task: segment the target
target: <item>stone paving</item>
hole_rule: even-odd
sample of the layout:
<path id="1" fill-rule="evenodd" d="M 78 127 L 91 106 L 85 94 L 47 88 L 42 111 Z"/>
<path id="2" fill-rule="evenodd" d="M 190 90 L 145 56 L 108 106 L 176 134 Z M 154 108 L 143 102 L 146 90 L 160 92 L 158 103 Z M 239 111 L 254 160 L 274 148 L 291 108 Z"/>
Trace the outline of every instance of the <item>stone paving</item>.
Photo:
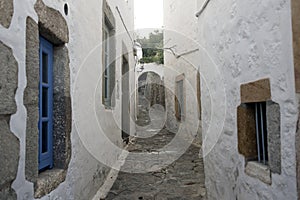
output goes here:
<path id="1" fill-rule="evenodd" d="M 149 110 L 144 99 L 139 108 L 139 115 L 137 133 L 138 137 L 133 138 L 126 149 L 133 154 L 129 154 L 122 169 L 119 173 L 118 177 L 106 198 L 108 200 L 197 200 L 205 199 L 206 191 L 204 185 L 204 178 L 203 159 L 199 157 L 199 153 L 200 147 L 198 142 L 193 143 L 181 157 L 170 165 L 160 168 L 154 168 L 161 165 L 163 161 L 161 158 L 168 159 L 168 157 L 164 158 L 163 155 L 169 156 L 169 154 L 165 154 L 160 150 L 174 138 L 175 134 L 170 132 L 164 128 L 162 123 L 164 115 L 164 111 L 158 106 L 156 110 L 150 109 L 150 118 L 147 114 Z M 156 169 L 155 171 L 143 173 L 135 173 L 140 171 L 136 168 L 140 169 Z M 138 159 L 133 153 L 143 154 Z M 144 137 L 150 135 L 153 137 Z M 138 165 L 142 166 L 140 168 L 136 166 Z"/>

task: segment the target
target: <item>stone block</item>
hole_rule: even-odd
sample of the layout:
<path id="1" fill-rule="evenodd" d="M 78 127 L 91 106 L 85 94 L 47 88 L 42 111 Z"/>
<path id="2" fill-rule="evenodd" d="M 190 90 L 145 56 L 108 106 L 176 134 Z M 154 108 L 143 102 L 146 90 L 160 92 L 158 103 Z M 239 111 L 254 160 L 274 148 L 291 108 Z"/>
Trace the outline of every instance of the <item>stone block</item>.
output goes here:
<path id="1" fill-rule="evenodd" d="M 263 182 L 270 185 L 272 184 L 270 168 L 269 170 L 268 166 L 252 161 L 254 162 L 248 162 L 246 166 L 245 173 L 254 178 L 257 178 Z"/>
<path id="2" fill-rule="evenodd" d="M 0 97 L 1 95 L 0 102 L 0 114 L 3 115 L 7 115 L 15 113 L 17 108 L 16 106 L 15 97 L 15 92 L 17 88 L 18 80 L 18 65 L 16 59 L 15 59 L 11 48 L 10 48 L 1 42 L 0 43 L 0 61 L 1 59 L 0 66 Z"/>
<path id="3" fill-rule="evenodd" d="M 27 86 L 25 90 L 25 95 L 27 88 L 38 89 L 39 77 L 39 35 L 38 26 L 36 22 L 31 18 L 27 16 L 26 25 L 26 70 Z M 29 103 L 30 101 L 26 99 L 27 97 L 31 98 L 29 96 L 25 96 L 25 97 L 24 101 Z M 31 92 L 27 92 L 29 95 L 30 93 Z"/>
<path id="4" fill-rule="evenodd" d="M 248 105 L 242 104 L 242 105 L 238 107 L 237 113 L 238 135 L 238 149 L 239 153 L 243 155 L 247 158 L 254 158 L 257 156 L 257 152 L 255 126 L 255 120 L 254 109 L 252 108 Z"/>
<path id="5" fill-rule="evenodd" d="M 7 184 L 10 184 L 16 178 L 18 167 L 19 160 L 20 146 L 18 138 L 10 131 L 8 121 L 3 119 L 1 120 L 0 121 L 0 164 L 1 162 L 0 175 L 1 179 L 0 180 L 0 186 Z M 1 187 L 0 190 L 2 189 Z"/>
<path id="6" fill-rule="evenodd" d="M 262 102 L 266 101 L 271 100 L 271 96 L 270 83 L 269 79 L 262 79 L 257 81 L 244 84 L 241 85 L 241 103 L 247 103 Z"/>
<path id="7" fill-rule="evenodd" d="M 36 12 L 37 12 L 39 19 L 39 28 L 40 32 L 43 36 L 54 44 L 56 45 L 60 45 L 66 43 L 68 43 L 69 39 L 69 34 L 68 27 L 66 21 L 59 11 L 56 10 L 45 5 L 42 0 L 37 0 L 37 1 L 34 7 Z"/>
<path id="8" fill-rule="evenodd" d="M 39 99 L 39 91 L 38 87 L 36 88 L 26 88 L 24 92 L 24 104 L 27 105 L 38 105 Z"/>
<path id="9" fill-rule="evenodd" d="M 10 26 L 13 15 L 14 9 L 13 0 L 0 0 L 0 23 L 3 27 L 8 28 Z"/>
<path id="10" fill-rule="evenodd" d="M 10 187 L 10 184 L 6 185 L 4 188 L 0 188 L 0 199 L 3 200 L 1 199 L 6 200 L 17 200 L 17 196 L 15 191 Z"/>
<path id="11" fill-rule="evenodd" d="M 28 181 L 35 182 L 38 175 L 38 128 L 39 112 L 38 108 L 39 94 L 39 37 L 38 24 L 31 18 L 27 16 L 26 25 L 26 69 L 27 85 L 24 92 L 24 103 L 27 110 L 26 129 L 26 149 L 25 172 L 25 176 Z"/>
<path id="12" fill-rule="evenodd" d="M 267 114 L 267 122 L 268 142 L 268 149 L 269 165 L 271 172 L 279 174 L 281 174 L 281 136 L 280 127 L 281 123 L 280 116 L 280 108 L 279 104 L 269 101 L 267 104 L 266 110 Z"/>
<path id="13" fill-rule="evenodd" d="M 63 97 L 66 96 L 70 97 L 70 75 L 69 62 L 69 58 L 68 49 L 64 46 L 62 47 L 54 47 L 54 56 L 53 65 L 54 81 L 53 86 L 54 84 L 53 94 L 56 95 Z"/>
<path id="14" fill-rule="evenodd" d="M 38 175 L 38 127 L 39 113 L 38 106 L 36 105 L 26 105 L 27 113 L 26 140 L 26 153 L 25 168 L 25 172 L 26 178 L 28 181 L 35 182 L 36 179 Z"/>
<path id="15" fill-rule="evenodd" d="M 70 110 L 70 98 L 64 97 L 59 100 L 54 101 L 53 109 L 54 113 L 53 119 L 53 141 L 54 141 L 53 145 L 54 159 L 55 167 L 63 169 L 66 169 L 69 162 L 69 156 L 71 153 L 71 145 L 69 145 L 70 137 L 70 122 L 67 120 L 71 120 L 70 119 L 69 115 L 71 115 Z M 54 95 L 54 99 L 56 98 Z"/>
<path id="16" fill-rule="evenodd" d="M 293 36 L 294 60 L 295 74 L 296 88 L 296 92 L 299 93 L 300 91 L 300 1 L 296 0 L 292 0 L 292 20 L 293 32 Z"/>
<path id="17" fill-rule="evenodd" d="M 53 190 L 61 183 L 65 180 L 65 171 L 61 169 L 53 169 L 41 173 L 38 178 L 35 185 L 35 198 L 40 198 L 47 194 Z"/>

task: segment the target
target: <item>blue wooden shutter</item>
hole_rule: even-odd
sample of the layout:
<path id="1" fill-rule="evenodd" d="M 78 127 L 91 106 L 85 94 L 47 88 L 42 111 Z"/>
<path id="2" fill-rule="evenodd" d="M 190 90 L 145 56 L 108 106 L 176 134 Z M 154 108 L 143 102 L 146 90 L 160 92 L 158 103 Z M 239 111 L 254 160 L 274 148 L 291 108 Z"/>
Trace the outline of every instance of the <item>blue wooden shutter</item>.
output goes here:
<path id="1" fill-rule="evenodd" d="M 53 168 L 53 45 L 42 37 L 40 37 L 40 49 L 39 53 L 40 67 L 39 93 L 39 170 L 46 168 Z"/>

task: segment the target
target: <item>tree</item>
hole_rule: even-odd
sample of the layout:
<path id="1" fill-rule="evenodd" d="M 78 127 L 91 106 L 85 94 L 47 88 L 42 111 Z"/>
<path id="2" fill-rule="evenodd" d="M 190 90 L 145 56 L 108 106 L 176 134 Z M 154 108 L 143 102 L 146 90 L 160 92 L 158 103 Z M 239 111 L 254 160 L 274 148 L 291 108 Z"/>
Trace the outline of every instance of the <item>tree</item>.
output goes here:
<path id="1" fill-rule="evenodd" d="M 137 41 L 141 44 L 143 51 L 143 57 L 141 60 L 141 62 L 147 63 L 151 63 L 154 62 L 158 64 L 163 64 L 164 62 L 163 42 L 163 32 L 158 31 L 160 30 L 156 30 L 152 33 L 153 32 L 150 33 L 148 38 L 145 37 L 141 39 L 137 39 Z"/>

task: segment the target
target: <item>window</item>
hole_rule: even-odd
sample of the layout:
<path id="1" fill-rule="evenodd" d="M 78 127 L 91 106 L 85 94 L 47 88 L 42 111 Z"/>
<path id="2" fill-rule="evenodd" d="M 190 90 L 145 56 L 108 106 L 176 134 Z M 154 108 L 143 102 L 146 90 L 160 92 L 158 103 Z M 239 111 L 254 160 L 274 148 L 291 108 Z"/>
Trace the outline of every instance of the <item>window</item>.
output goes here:
<path id="1" fill-rule="evenodd" d="M 271 173 L 281 174 L 281 133 L 280 106 L 271 100 L 271 87 L 269 79 L 261 79 L 251 83 L 242 84 L 240 89 L 241 97 L 241 104 L 237 109 L 238 146 L 239 153 L 243 155 L 245 159 L 245 170 L 246 174 L 260 180 L 265 183 L 272 184 Z"/>
<path id="2" fill-rule="evenodd" d="M 105 66 L 104 73 L 104 93 L 105 105 L 110 106 L 111 101 L 110 100 L 110 90 L 109 83 L 110 73 L 109 66 L 110 62 L 109 60 L 110 56 L 109 47 L 109 30 L 106 24 L 105 24 L 103 32 L 104 36 L 104 68 Z"/>
<path id="3" fill-rule="evenodd" d="M 103 78 L 102 87 L 102 101 L 106 108 L 108 109 L 114 107 L 115 99 L 113 91 L 114 91 L 115 83 L 115 60 L 114 62 L 115 56 L 115 38 L 113 37 L 115 32 L 114 30 L 115 24 L 115 20 L 111 11 L 106 1 L 103 1 L 104 5 L 103 6 L 103 29 L 102 27 L 103 33 L 103 71 L 102 80 Z"/>
<path id="4" fill-rule="evenodd" d="M 249 103 L 243 104 L 243 107 L 247 109 L 250 114 L 247 119 L 246 123 L 249 123 L 250 127 L 252 124 L 252 126 L 251 130 L 248 126 L 248 130 L 250 130 L 249 134 L 252 134 L 251 138 L 250 136 L 252 142 L 246 140 L 245 142 L 249 152 L 252 152 L 246 156 L 248 162 L 249 161 L 256 161 L 262 164 L 267 165 L 268 165 L 268 135 L 267 131 L 266 112 L 266 102 L 258 102 L 256 103 Z"/>
<path id="5" fill-rule="evenodd" d="M 27 110 L 26 129 L 26 147 L 25 174 L 26 180 L 34 183 L 34 198 L 40 198 L 49 193 L 65 180 L 71 156 L 71 130 L 72 120 L 70 86 L 70 79 L 69 56 L 68 49 L 65 44 L 68 43 L 68 27 L 62 15 L 58 14 L 59 12 L 46 6 L 40 0 L 37 3 L 41 9 L 36 9 L 39 21 L 38 24 L 31 18 L 27 16 L 26 23 L 26 70 L 27 84 L 24 93 L 24 104 Z M 58 21 L 62 22 L 54 26 L 50 26 Z"/>
<path id="6" fill-rule="evenodd" d="M 183 81 L 184 75 L 181 75 L 176 78 L 175 95 L 175 115 L 178 121 L 182 121 L 184 119 L 185 107 L 184 90 L 184 83 Z"/>
<path id="7" fill-rule="evenodd" d="M 113 30 L 108 21 L 106 19 L 105 22 L 103 30 L 103 57 L 104 61 L 103 86 L 103 94 L 104 104 L 107 108 L 111 108 L 113 105 L 114 95 L 113 97 L 113 92 L 115 84 L 115 77 L 114 60 L 113 62 L 114 56 L 114 50 L 113 37 L 111 37 L 113 34 Z"/>
<path id="8" fill-rule="evenodd" d="M 39 94 L 39 126 L 38 124 L 39 132 L 39 157 L 38 155 L 39 161 L 39 170 L 47 168 L 53 168 L 53 146 L 52 142 L 53 138 L 53 47 L 51 43 L 44 39 L 45 38 L 40 37 L 40 48 L 39 52 L 40 66 Z"/>

